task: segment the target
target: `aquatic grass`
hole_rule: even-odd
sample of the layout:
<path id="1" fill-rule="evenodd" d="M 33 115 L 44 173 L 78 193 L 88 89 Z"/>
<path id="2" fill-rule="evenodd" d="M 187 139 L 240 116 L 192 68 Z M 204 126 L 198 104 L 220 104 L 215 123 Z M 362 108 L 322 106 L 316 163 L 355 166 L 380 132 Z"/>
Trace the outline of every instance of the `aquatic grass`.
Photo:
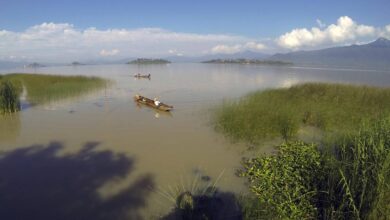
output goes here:
<path id="1" fill-rule="evenodd" d="M 108 81 L 97 77 L 77 76 L 64 76 L 56 75 L 34 74 L 9 74 L 2 77 L 9 80 L 14 84 L 18 85 L 19 91 L 26 89 L 27 91 L 27 100 L 33 104 L 42 104 L 47 103 L 61 99 L 73 97 L 104 87 Z"/>
<path id="2" fill-rule="evenodd" d="M 0 113 L 12 113 L 17 111 L 20 110 L 19 94 L 17 89 L 9 80 L 5 80 L 0 78 Z"/>
<path id="3" fill-rule="evenodd" d="M 332 205 L 333 213 L 327 212 L 328 217 L 332 215 L 338 218 L 351 219 L 384 219 L 390 215 L 390 202 L 389 204 L 390 192 L 390 117 L 376 122 L 367 122 L 362 126 L 357 134 L 348 136 L 336 141 L 327 152 L 330 159 L 328 163 L 331 171 L 329 173 L 326 188 L 329 193 L 327 200 L 336 201 Z"/>
<path id="4" fill-rule="evenodd" d="M 356 130 L 360 123 L 366 118 L 380 118 L 389 114 L 390 110 L 390 89 L 363 86 L 321 83 L 309 83 L 294 86 L 290 88 L 273 89 L 251 93 L 237 101 L 226 102 L 216 109 L 214 117 L 215 128 L 235 140 L 242 140 L 253 143 L 258 143 L 267 139 L 272 139 L 280 137 L 286 140 L 291 140 L 297 137 L 299 130 L 304 127 L 316 127 L 328 133 L 350 133 Z"/>

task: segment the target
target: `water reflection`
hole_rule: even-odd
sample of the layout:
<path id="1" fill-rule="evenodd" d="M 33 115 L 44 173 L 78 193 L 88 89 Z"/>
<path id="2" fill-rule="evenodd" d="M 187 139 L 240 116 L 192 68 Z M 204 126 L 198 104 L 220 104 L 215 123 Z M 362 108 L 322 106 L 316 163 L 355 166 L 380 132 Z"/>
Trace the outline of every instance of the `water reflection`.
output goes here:
<path id="1" fill-rule="evenodd" d="M 94 142 L 86 143 L 78 153 L 58 156 L 59 151 L 65 146 L 58 142 L 53 142 L 46 146 L 37 145 L 21 148 L 1 155 L 0 162 L 0 219 L 30 219 L 34 220 L 73 219 L 92 219 L 96 220 L 129 219 L 142 219 L 140 210 L 146 206 L 146 200 L 154 184 L 153 177 L 149 175 L 139 177 L 130 185 L 120 192 L 107 198 L 102 199 L 97 190 L 109 181 L 127 178 L 134 170 L 134 160 L 122 154 L 115 154 L 108 150 L 104 151 L 94 151 L 98 143 Z"/>
<path id="2" fill-rule="evenodd" d="M 6 114 L 0 114 L 0 140 L 5 142 L 9 141 L 13 141 L 17 139 L 20 135 L 21 125 L 20 114 L 21 113 L 17 112 L 16 113 Z"/>
<path id="3" fill-rule="evenodd" d="M 160 219 L 167 220 L 192 219 L 205 219 L 228 220 L 240 220 L 244 218 L 242 218 L 241 209 L 238 202 L 237 198 L 235 194 L 230 192 L 224 192 L 213 189 L 209 190 L 216 190 L 211 193 L 207 193 L 199 195 L 192 195 L 188 192 L 181 193 L 177 199 L 178 206 L 180 206 L 180 201 L 185 199 L 182 197 L 190 197 L 190 199 L 186 198 L 186 199 L 191 200 L 192 207 L 187 209 L 181 208 L 176 207 L 169 213 Z"/>

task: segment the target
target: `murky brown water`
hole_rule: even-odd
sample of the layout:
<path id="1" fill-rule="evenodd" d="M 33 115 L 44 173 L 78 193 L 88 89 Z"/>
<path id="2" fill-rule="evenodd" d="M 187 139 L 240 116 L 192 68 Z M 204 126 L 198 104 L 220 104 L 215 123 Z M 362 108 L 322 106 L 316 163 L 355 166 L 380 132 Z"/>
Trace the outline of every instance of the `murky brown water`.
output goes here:
<path id="1" fill-rule="evenodd" d="M 211 109 L 226 99 L 235 99 L 251 91 L 268 88 L 283 87 L 306 81 L 325 81 L 368 84 L 382 86 L 390 86 L 390 73 L 361 71 L 303 68 L 269 67 L 241 65 L 183 64 L 141 66 L 133 65 L 110 65 L 25 69 L 20 71 L 72 75 L 92 75 L 110 79 L 115 82 L 112 86 L 95 93 L 72 99 L 64 100 L 42 106 L 31 107 L 10 116 L 0 116 L 0 149 L 3 153 L 0 159 L 1 189 L 10 191 L 26 187 L 23 202 L 44 205 L 50 201 L 32 201 L 34 194 L 29 195 L 29 191 L 36 191 L 42 193 L 42 200 L 58 194 L 58 200 L 65 201 L 60 206 L 73 206 L 72 199 L 86 200 L 94 204 L 99 200 L 107 202 L 88 207 L 95 210 L 100 209 L 103 214 L 125 209 L 135 216 L 152 216 L 165 213 L 173 204 L 163 193 L 176 186 L 190 186 L 196 183 L 207 185 L 215 182 L 218 176 L 223 174 L 216 185 L 223 191 L 238 192 L 245 190 L 242 180 L 234 175 L 236 169 L 240 164 L 245 148 L 244 144 L 233 144 L 214 131 L 210 121 Z M 137 107 L 132 98 L 137 93 L 150 97 L 159 97 L 161 101 L 174 106 L 175 110 L 170 114 L 158 112 L 146 107 Z M 153 75 L 151 79 L 134 79 L 132 75 L 139 72 Z M 22 180 L 33 183 L 14 188 L 11 184 Z M 202 182 L 196 175 L 209 176 L 211 180 Z M 79 194 L 80 198 L 76 196 L 67 198 L 68 190 L 70 194 Z M 47 151 L 38 150 L 43 148 Z"/>

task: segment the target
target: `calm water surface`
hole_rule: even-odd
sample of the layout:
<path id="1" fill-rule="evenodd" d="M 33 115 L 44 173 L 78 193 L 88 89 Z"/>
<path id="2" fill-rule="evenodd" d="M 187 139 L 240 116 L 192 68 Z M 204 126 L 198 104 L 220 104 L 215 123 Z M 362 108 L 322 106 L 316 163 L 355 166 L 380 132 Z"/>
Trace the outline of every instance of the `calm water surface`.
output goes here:
<path id="1" fill-rule="evenodd" d="M 54 67 L 14 70 L 18 72 L 30 72 L 54 74 L 99 76 L 114 81 L 111 86 L 94 93 L 41 106 L 28 107 L 16 114 L 0 117 L 0 149 L 3 153 L 0 162 L 0 172 L 3 177 L 3 190 L 7 190 L 11 195 L 20 195 L 20 201 L 16 200 L 14 206 L 44 205 L 50 208 L 51 203 L 50 198 L 57 198 L 60 207 L 73 206 L 73 200 L 81 200 L 89 203 L 88 208 L 100 210 L 103 214 L 125 209 L 134 216 L 144 216 L 148 219 L 157 214 L 165 214 L 173 204 L 165 193 L 177 186 L 206 185 L 215 182 L 220 175 L 217 185 L 222 191 L 233 192 L 240 192 L 245 189 L 242 180 L 234 175 L 235 171 L 240 165 L 240 160 L 245 154 L 245 145 L 231 143 L 213 130 L 210 120 L 211 109 L 226 100 L 232 100 L 252 91 L 270 88 L 287 87 L 298 83 L 312 81 L 337 82 L 383 86 L 390 86 L 390 73 L 386 72 L 359 70 L 239 65 L 195 64 L 170 64 L 168 65 L 110 65 Z M 149 97 L 159 97 L 161 101 L 174 106 L 175 110 L 170 114 L 158 112 L 150 108 L 137 106 L 132 99 L 136 93 Z M 131 76 L 137 73 L 152 74 L 151 80 L 143 79 L 135 79 Z M 42 201 L 35 201 L 33 191 L 41 194 Z M 211 181 L 202 181 L 198 175 L 211 177 Z M 26 183 L 18 188 L 17 184 L 22 180 Z"/>

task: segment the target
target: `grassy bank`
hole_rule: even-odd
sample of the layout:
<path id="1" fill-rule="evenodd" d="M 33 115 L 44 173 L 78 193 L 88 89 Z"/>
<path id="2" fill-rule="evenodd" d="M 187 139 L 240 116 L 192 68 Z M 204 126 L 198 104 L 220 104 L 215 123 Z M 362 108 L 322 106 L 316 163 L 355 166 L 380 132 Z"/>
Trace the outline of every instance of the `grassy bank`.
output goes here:
<path id="1" fill-rule="evenodd" d="M 242 140 L 257 143 L 266 139 L 271 139 L 279 137 L 286 139 L 290 139 L 297 136 L 299 130 L 306 127 L 313 127 L 321 129 L 322 131 L 340 134 L 355 131 L 363 119 L 372 118 L 380 118 L 390 113 L 390 89 L 348 85 L 319 83 L 309 83 L 290 87 L 292 88 L 275 89 L 257 92 L 250 94 L 236 102 L 230 102 L 226 103 L 216 111 L 215 122 L 217 130 L 221 131 L 236 140 Z"/>
<path id="2" fill-rule="evenodd" d="M 241 176 L 247 178 L 251 194 L 242 207 L 243 217 L 250 219 L 389 219 L 390 211 L 390 89 L 336 84 L 308 83 L 285 89 L 274 89 L 250 94 L 238 101 L 226 103 L 217 110 L 215 120 L 217 129 L 235 140 L 240 140 L 256 144 L 262 143 L 268 139 L 284 138 L 286 142 L 275 147 L 275 153 L 251 158 L 244 161 Z M 310 128 L 332 137 L 317 143 L 307 143 L 300 140 L 300 131 Z"/>
<path id="3" fill-rule="evenodd" d="M 107 82 L 103 79 L 97 77 L 75 76 L 43 75 L 45 74 L 11 74 L 3 76 L 3 80 L 7 80 L 13 83 L 20 94 L 22 92 L 23 88 L 26 89 L 27 95 L 27 100 L 34 104 L 41 104 L 65 98 L 78 96 L 78 95 L 104 87 Z"/>

